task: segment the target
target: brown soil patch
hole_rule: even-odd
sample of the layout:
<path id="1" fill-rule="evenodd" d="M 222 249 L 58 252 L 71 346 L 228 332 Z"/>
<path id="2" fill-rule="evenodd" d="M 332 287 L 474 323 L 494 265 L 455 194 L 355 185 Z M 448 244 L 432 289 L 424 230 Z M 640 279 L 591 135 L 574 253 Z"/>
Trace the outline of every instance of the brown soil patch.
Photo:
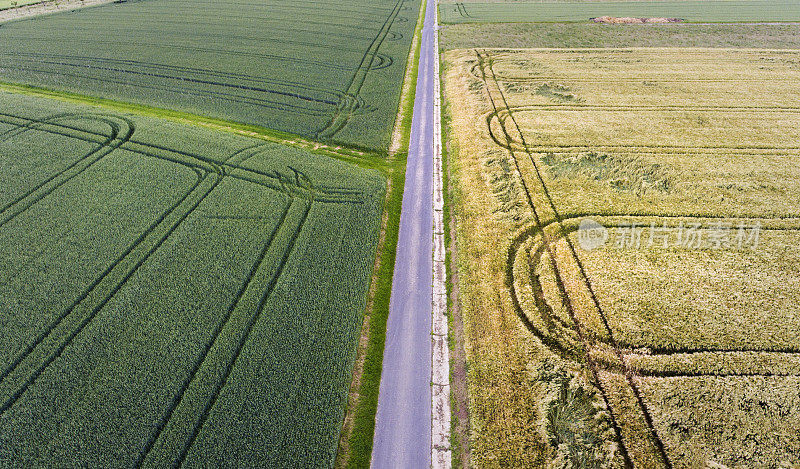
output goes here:
<path id="1" fill-rule="evenodd" d="M 645 18 L 623 17 L 601 16 L 603 17 L 591 18 L 594 23 L 615 24 L 655 24 L 678 23 L 684 22 L 684 20 L 679 18 L 663 18 L 661 17 Z"/>

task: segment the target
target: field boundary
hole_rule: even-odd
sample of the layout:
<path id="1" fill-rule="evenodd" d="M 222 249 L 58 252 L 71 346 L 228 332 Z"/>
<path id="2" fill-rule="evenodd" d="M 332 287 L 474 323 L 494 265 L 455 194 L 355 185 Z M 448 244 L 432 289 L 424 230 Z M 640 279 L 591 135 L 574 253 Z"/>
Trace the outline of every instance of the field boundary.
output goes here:
<path id="1" fill-rule="evenodd" d="M 0 9 L 0 24 L 22 20 L 37 16 L 48 15 L 63 12 L 72 11 L 83 8 L 87 8 L 109 3 L 116 0 L 35 0 L 30 3 Z"/>
<path id="2" fill-rule="evenodd" d="M 125 102 L 32 86 L 0 82 L 0 92 L 4 92 L 46 98 L 148 117 L 154 117 L 174 122 L 207 128 L 242 136 L 254 138 L 297 148 L 349 162 L 362 167 L 378 169 L 385 173 L 386 164 L 382 160 L 382 153 L 366 150 L 344 145 L 335 145 L 318 142 L 296 135 L 257 126 L 203 116 L 184 112 Z"/>

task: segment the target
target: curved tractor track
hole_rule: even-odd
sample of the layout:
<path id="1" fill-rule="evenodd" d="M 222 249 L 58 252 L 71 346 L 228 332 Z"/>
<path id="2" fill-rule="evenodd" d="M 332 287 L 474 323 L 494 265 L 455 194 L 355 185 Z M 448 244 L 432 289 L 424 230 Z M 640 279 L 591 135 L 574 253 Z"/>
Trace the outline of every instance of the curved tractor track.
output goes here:
<path id="1" fill-rule="evenodd" d="M 0 228 L 4 225 L 29 208 L 34 204 L 80 174 L 129 140 L 135 129 L 133 122 L 125 118 L 96 114 L 73 115 L 69 114 L 59 114 L 39 121 L 25 121 L 17 127 L 0 134 L 0 144 L 32 130 L 48 131 L 48 129 L 59 128 L 71 129 L 60 126 L 58 122 L 79 120 L 99 122 L 108 125 L 110 133 L 101 135 L 96 147 L 65 169 L 54 174 L 33 188 L 20 195 L 0 208 Z M 13 117 L 6 114 L 0 114 L 5 117 Z M 3 121 L 14 125 L 15 122 Z"/>
<path id="2" fill-rule="evenodd" d="M 359 94 L 369 72 L 372 68 L 381 46 L 388 36 L 392 25 L 396 22 L 408 21 L 399 15 L 405 8 L 405 0 L 398 0 L 379 32 L 368 48 L 361 61 L 342 98 L 337 105 L 332 118 L 323 128 L 316 132 L 317 138 L 325 140 L 330 139 L 345 127 L 350 119 L 359 108 Z"/>
<path id="3" fill-rule="evenodd" d="M 742 376 L 800 376 L 800 346 L 774 348 L 745 347 L 728 349 L 702 348 L 647 348 L 624 342 L 616 338 L 570 235 L 577 230 L 580 219 L 588 217 L 603 221 L 603 227 L 628 226 L 632 223 L 646 224 L 680 220 L 737 222 L 759 220 L 767 231 L 800 231 L 800 214 L 774 217 L 753 216 L 728 217 L 711 214 L 607 213 L 572 214 L 566 218 L 560 214 L 545 182 L 541 167 L 513 114 L 522 109 L 509 106 L 493 67 L 492 58 L 487 52 L 478 52 L 473 74 L 482 81 L 493 110 L 485 119 L 490 138 L 508 152 L 518 174 L 533 221 L 513 238 L 507 253 L 506 280 L 514 309 L 528 330 L 552 351 L 563 358 L 586 366 L 590 369 L 607 409 L 627 465 L 640 467 L 655 463 L 664 467 L 673 467 L 655 427 L 651 414 L 639 388 L 641 377 Z M 792 363 L 785 372 L 777 373 L 766 364 L 739 370 L 726 367 L 734 356 L 740 358 L 744 356 L 767 358 L 769 363 L 778 363 L 790 357 Z M 550 305 L 535 270 L 540 266 L 546 266 L 554 278 L 561 305 Z M 792 151 L 798 148 L 766 148 L 735 146 L 703 147 L 697 150 L 758 151 Z M 663 370 L 659 365 L 659 359 L 677 355 L 690 359 L 688 364 L 673 364 Z M 650 458 L 644 459 L 628 450 L 625 441 L 636 441 Z M 708 371 L 698 371 L 691 366 L 691 358 L 715 364 Z M 536 151 L 578 151 L 584 147 L 537 148 Z M 638 412 L 632 423 L 630 412 L 622 418 L 622 408 L 637 408 Z M 521 288 L 532 294 L 533 301 L 523 304 Z M 658 147 L 660 152 L 679 151 L 688 148 Z M 567 313 L 566 317 L 556 314 L 554 306 L 561 306 Z M 521 176 L 525 173 L 533 175 L 532 180 Z M 775 109 L 797 111 L 797 107 Z M 619 424 L 624 417 L 625 425 Z"/>
<path id="4" fill-rule="evenodd" d="M 314 204 L 363 204 L 363 193 L 351 189 L 314 184 L 305 174 L 291 167 L 285 172 L 266 172 L 243 167 L 246 161 L 262 153 L 270 145 L 258 144 L 242 149 L 217 162 L 191 153 L 132 140 L 135 128 L 132 121 L 117 116 L 102 114 L 62 114 L 36 120 L 0 112 L 0 122 L 13 125 L 12 129 L 0 134 L 0 143 L 34 130 L 93 143 L 98 146 L 67 168 L 53 175 L 0 210 L 2 225 L 25 211 L 118 148 L 145 158 L 155 158 L 191 168 L 196 174 L 196 179 L 180 196 L 178 200 L 155 220 L 108 268 L 87 287 L 71 305 L 54 318 L 0 372 L 0 415 L 12 408 L 44 371 L 60 357 L 73 341 L 136 272 L 219 185 L 226 178 L 240 179 L 284 194 L 284 204 L 279 222 L 273 230 L 265 235 L 266 241 L 247 278 L 227 312 L 215 326 L 213 334 L 192 366 L 190 374 L 171 402 L 140 454 L 137 466 L 167 465 L 177 467 L 183 463 L 215 404 L 289 260 Z M 108 134 L 82 128 L 81 121 L 103 122 L 109 126 Z M 289 239 L 289 243 L 274 243 L 274 239 Z"/>

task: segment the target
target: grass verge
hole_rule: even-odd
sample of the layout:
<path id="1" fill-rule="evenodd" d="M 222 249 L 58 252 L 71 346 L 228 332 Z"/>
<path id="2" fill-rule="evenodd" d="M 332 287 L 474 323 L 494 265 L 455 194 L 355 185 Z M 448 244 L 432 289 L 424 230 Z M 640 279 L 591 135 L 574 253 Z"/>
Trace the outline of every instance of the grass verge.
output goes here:
<path id="1" fill-rule="evenodd" d="M 449 162 L 458 152 L 454 140 L 449 137 L 451 114 L 450 106 L 445 98 L 444 83 L 440 76 L 441 85 L 442 121 L 442 167 L 445 246 L 445 262 L 447 277 L 447 299 L 449 332 L 448 341 L 450 350 L 451 416 L 451 436 L 452 468 L 457 469 L 470 467 L 470 457 L 469 434 L 470 428 L 467 383 L 467 365 L 465 349 L 463 323 L 459 301 L 459 277 L 455 214 L 453 210 L 456 198 L 455 187 L 450 184 L 450 169 Z"/>
<path id="2" fill-rule="evenodd" d="M 405 172 L 410 136 L 418 72 L 421 43 L 421 34 L 426 7 L 424 2 L 420 9 L 412 52 L 413 56 L 407 67 L 406 82 L 410 84 L 401 98 L 398 112 L 401 117 L 398 121 L 399 129 L 399 143 L 396 150 L 388 160 L 388 189 L 385 208 L 386 226 L 378 255 L 379 259 L 371 291 L 373 295 L 370 299 L 372 308 L 365 323 L 365 330 L 368 334 L 363 352 L 359 351 L 358 363 L 364 362 L 360 370 L 354 370 L 354 376 L 360 376 L 355 405 L 348 408 L 347 413 L 353 421 L 349 435 L 343 435 L 336 464 L 340 468 L 364 468 L 370 465 L 383 358 L 385 339 L 395 262 L 405 178 Z"/>

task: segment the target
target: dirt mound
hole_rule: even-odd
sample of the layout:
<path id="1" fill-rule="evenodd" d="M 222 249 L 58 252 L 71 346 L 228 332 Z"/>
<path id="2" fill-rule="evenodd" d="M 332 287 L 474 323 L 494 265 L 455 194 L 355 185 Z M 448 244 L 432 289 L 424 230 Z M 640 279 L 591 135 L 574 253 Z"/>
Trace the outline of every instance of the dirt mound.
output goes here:
<path id="1" fill-rule="evenodd" d="M 605 16 L 601 16 L 603 17 L 591 18 L 591 20 L 596 23 L 615 24 L 638 24 L 661 23 L 679 23 L 685 20 L 678 18 L 662 18 L 658 17 L 650 18 L 617 17 Z"/>

